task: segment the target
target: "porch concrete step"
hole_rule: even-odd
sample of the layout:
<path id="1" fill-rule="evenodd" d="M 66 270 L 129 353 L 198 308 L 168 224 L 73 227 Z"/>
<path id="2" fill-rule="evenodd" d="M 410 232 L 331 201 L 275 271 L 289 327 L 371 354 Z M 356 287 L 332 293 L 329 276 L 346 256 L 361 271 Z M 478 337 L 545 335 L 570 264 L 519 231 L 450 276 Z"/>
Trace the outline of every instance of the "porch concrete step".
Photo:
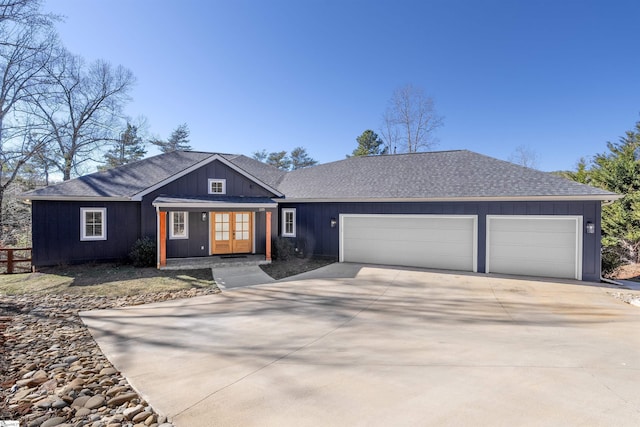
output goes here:
<path id="1" fill-rule="evenodd" d="M 186 258 L 175 258 L 167 259 L 167 265 L 160 268 L 161 269 L 172 270 L 187 269 L 216 268 L 241 267 L 252 266 L 272 263 L 266 260 L 264 255 L 247 255 L 240 257 L 224 257 L 218 256 Z"/>

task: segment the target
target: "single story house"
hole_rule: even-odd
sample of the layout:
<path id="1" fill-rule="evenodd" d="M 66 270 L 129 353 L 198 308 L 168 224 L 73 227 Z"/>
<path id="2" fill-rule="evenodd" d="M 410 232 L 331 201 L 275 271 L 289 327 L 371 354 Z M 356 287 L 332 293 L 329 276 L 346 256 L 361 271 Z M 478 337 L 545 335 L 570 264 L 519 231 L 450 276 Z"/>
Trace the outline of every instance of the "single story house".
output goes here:
<path id="1" fill-rule="evenodd" d="M 618 199 L 616 194 L 469 151 L 461 150 L 393 155 L 355 157 L 288 172 L 283 171 L 242 155 L 185 151 L 162 154 L 109 170 L 95 173 L 23 194 L 32 203 L 33 263 L 36 267 L 64 263 L 115 260 L 126 258 L 136 240 L 146 235 L 157 242 L 158 266 L 165 265 L 167 258 L 198 257 L 231 254 L 262 254 L 270 261 L 273 237 L 291 238 L 297 251 L 306 256 L 332 257 L 342 262 L 374 263 L 476 272 L 540 276 L 598 281 L 601 273 L 600 247 L 601 203 Z"/>

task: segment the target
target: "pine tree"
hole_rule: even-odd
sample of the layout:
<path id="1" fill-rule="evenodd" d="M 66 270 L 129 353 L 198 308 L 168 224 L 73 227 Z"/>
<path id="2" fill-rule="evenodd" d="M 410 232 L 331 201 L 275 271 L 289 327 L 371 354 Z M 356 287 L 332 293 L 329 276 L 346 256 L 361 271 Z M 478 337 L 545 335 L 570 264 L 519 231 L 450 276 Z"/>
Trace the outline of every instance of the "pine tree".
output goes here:
<path id="1" fill-rule="evenodd" d="M 189 144 L 189 138 L 190 132 L 186 123 L 185 123 L 178 126 L 172 133 L 168 140 L 165 141 L 157 138 L 150 141 L 152 145 L 156 145 L 164 153 L 176 151 L 189 151 L 193 149 Z"/>
<path id="2" fill-rule="evenodd" d="M 287 151 L 282 151 L 278 152 L 273 152 L 269 154 L 266 160 L 266 163 L 279 169 L 284 170 L 289 170 L 291 166 L 291 159 L 287 155 Z"/>
<path id="3" fill-rule="evenodd" d="M 291 151 L 290 155 L 291 165 L 291 169 L 294 170 L 312 166 L 317 164 L 317 161 L 311 158 L 306 151 L 306 149 L 302 147 L 296 147 Z"/>
<path id="4" fill-rule="evenodd" d="M 145 156 L 146 152 L 142 138 L 137 135 L 138 127 L 127 122 L 126 130 L 122 133 L 119 139 L 114 143 L 112 147 L 105 155 L 106 165 L 98 169 L 104 170 L 119 166 L 139 160 Z"/>
<path id="5" fill-rule="evenodd" d="M 383 147 L 384 143 L 382 140 L 374 131 L 367 129 L 361 135 L 356 138 L 358 145 L 356 149 L 352 152 L 351 156 L 347 155 L 347 157 L 355 156 L 359 156 L 380 155 L 387 154 L 387 147 Z"/>
<path id="6" fill-rule="evenodd" d="M 623 261 L 636 263 L 640 262 L 640 121 L 635 125 L 635 131 L 629 131 L 616 143 L 607 143 L 609 152 L 596 155 L 590 172 L 591 184 L 610 191 L 625 195 L 624 197 L 610 204 L 603 207 L 602 215 L 603 247 L 617 247 L 624 258 Z"/>

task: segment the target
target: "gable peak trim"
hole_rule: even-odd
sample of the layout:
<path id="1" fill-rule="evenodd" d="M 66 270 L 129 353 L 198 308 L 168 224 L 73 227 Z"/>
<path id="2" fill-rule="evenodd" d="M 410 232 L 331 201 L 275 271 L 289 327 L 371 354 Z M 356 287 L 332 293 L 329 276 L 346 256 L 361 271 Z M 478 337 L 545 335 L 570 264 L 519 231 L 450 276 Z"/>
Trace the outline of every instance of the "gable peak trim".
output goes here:
<path id="1" fill-rule="evenodd" d="M 214 161 L 218 160 L 223 164 L 259 185 L 265 189 L 280 197 L 284 196 L 279 191 L 271 187 L 226 159 L 221 155 L 217 153 L 211 153 L 211 156 L 187 168 L 180 172 L 169 177 L 138 193 L 131 196 L 129 200 L 136 201 L 141 201 L 144 196 L 180 178 Z"/>

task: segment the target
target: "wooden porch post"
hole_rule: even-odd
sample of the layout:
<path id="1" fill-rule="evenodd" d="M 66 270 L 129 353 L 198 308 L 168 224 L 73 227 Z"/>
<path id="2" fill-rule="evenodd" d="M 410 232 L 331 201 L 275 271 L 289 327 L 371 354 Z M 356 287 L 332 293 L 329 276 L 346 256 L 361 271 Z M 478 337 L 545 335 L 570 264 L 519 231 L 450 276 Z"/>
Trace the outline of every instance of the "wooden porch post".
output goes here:
<path id="1" fill-rule="evenodd" d="M 271 214 L 273 214 L 269 211 L 266 211 L 266 261 L 270 261 L 272 260 L 271 255 Z"/>
<path id="2" fill-rule="evenodd" d="M 166 233 L 167 228 L 166 226 L 167 212 L 160 211 L 158 212 L 159 230 L 159 257 L 158 268 L 166 266 Z"/>

